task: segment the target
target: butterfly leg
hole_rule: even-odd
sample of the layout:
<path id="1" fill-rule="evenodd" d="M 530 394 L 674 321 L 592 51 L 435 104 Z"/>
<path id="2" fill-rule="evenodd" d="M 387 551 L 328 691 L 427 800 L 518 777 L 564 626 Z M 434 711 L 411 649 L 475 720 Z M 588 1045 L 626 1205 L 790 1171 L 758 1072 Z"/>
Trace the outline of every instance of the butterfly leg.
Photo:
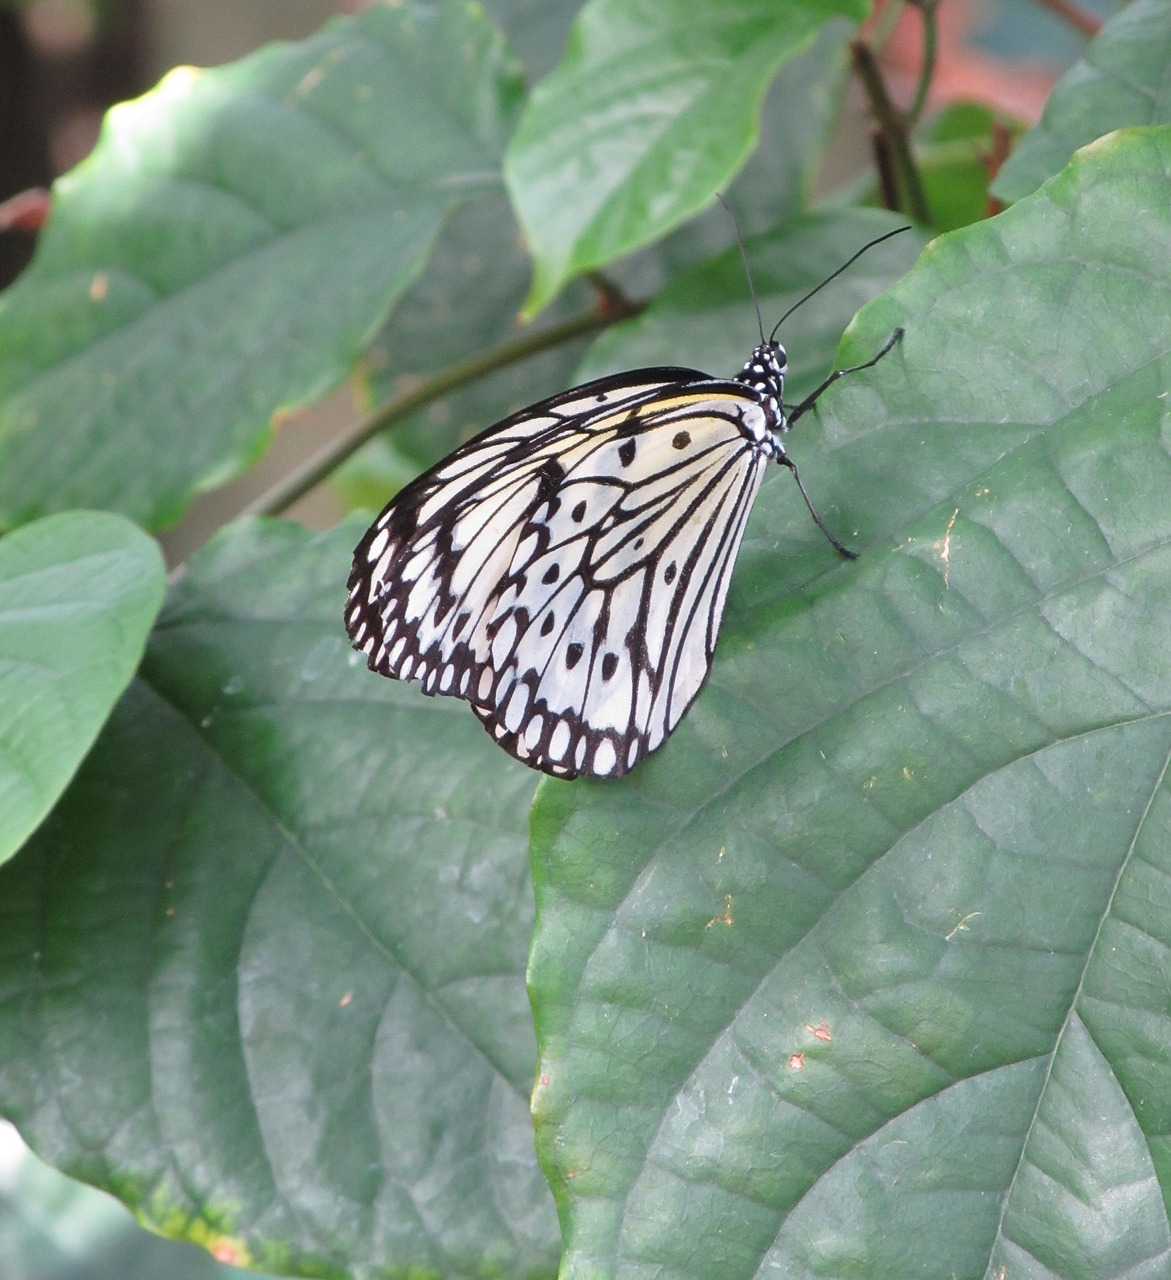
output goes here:
<path id="1" fill-rule="evenodd" d="M 796 482 L 802 497 L 814 521 L 837 552 L 844 558 L 851 560 L 858 559 L 858 554 L 845 547 L 828 529 L 814 507 L 801 479 L 796 464 L 781 448 L 775 454 L 776 460 L 790 470 Z"/>
<path id="2" fill-rule="evenodd" d="M 863 363 L 834 371 L 808 396 L 798 405 L 787 413 L 787 424 L 791 428 L 800 417 L 813 406 L 823 393 L 835 382 L 842 377 L 873 367 L 895 346 L 904 334 L 904 330 L 899 326 L 893 332 L 890 338 L 874 357 Z"/>

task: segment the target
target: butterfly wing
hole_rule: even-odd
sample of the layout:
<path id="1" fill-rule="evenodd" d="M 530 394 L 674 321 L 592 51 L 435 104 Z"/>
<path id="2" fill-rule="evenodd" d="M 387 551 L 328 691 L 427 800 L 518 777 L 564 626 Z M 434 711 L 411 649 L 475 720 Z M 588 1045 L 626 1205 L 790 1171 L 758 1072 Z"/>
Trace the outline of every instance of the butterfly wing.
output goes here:
<path id="1" fill-rule="evenodd" d="M 710 667 L 732 567 L 767 460 L 768 415 L 755 391 L 741 383 L 710 380 L 691 370 L 662 369 L 604 379 L 535 406 L 480 435 L 402 491 L 377 519 L 356 550 L 345 620 L 353 642 L 381 674 L 420 681 L 425 692 L 463 696 L 500 744 L 524 763 L 558 776 L 619 776 L 662 743 L 699 691 Z"/>

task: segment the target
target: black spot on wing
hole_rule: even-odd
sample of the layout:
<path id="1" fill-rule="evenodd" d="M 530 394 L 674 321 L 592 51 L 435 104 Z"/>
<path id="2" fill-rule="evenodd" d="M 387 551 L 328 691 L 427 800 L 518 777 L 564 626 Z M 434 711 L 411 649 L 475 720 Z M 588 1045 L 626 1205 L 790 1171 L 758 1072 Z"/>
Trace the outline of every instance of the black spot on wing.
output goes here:
<path id="1" fill-rule="evenodd" d="M 538 483 L 534 506 L 539 507 L 549 502 L 556 511 L 555 502 L 560 486 L 566 475 L 565 467 L 553 457 L 543 463 L 538 472 Z"/>

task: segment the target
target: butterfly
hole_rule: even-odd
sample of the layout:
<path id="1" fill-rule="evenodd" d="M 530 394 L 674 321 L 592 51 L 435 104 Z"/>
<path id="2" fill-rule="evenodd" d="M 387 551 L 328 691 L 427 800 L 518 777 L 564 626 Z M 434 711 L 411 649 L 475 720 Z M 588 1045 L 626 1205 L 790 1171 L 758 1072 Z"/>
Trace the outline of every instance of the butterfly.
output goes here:
<path id="1" fill-rule="evenodd" d="M 424 694 L 464 698 L 500 746 L 526 765 L 562 779 L 622 776 L 665 742 L 699 692 L 711 667 L 733 566 L 766 466 L 774 460 L 789 469 L 813 518 L 840 555 L 854 557 L 822 523 L 780 439 L 835 380 L 876 364 L 903 335 L 900 328 L 870 361 L 834 372 L 794 409 L 783 406 L 786 349 L 761 329 L 761 341 L 736 377 L 721 380 L 689 368 L 648 368 L 605 377 L 541 401 L 486 429 L 402 489 L 374 521 L 355 550 L 344 617 L 351 643 L 382 676 L 420 682 Z M 871 242 L 816 288 L 823 286 L 891 232 Z"/>

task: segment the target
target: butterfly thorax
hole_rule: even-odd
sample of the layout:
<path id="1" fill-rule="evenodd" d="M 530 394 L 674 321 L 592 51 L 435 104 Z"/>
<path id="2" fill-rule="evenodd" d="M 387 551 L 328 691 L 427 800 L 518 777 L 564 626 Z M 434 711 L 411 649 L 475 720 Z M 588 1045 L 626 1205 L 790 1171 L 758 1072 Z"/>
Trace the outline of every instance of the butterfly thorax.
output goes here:
<path id="1" fill-rule="evenodd" d="M 784 381 L 787 370 L 787 353 L 780 343 L 771 340 L 758 344 L 735 380 L 749 386 L 759 398 L 766 417 L 767 430 L 763 441 L 767 455 L 779 460 L 785 457 L 785 451 L 779 437 L 790 429 L 783 403 Z"/>
<path id="2" fill-rule="evenodd" d="M 769 417 L 769 427 L 774 432 L 784 432 L 789 430 L 783 407 L 784 381 L 787 370 L 787 354 L 783 346 L 775 341 L 768 341 L 756 347 L 735 380 L 746 384 L 759 394 Z"/>

